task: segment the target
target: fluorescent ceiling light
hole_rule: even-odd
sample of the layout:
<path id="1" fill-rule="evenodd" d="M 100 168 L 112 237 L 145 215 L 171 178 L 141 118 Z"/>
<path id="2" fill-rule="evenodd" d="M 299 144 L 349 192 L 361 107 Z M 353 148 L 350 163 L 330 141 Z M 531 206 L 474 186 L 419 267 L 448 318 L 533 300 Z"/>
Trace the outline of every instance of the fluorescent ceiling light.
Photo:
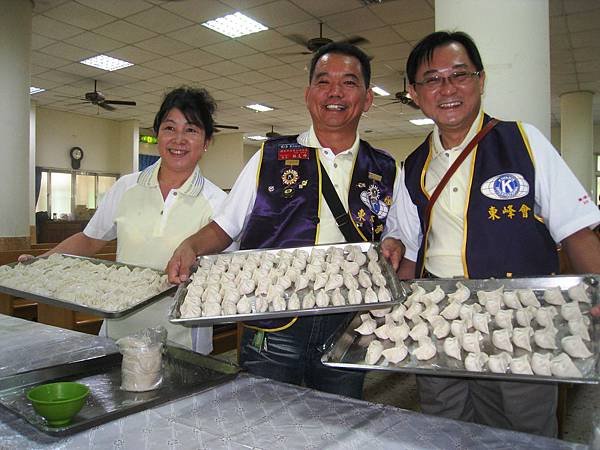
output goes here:
<path id="1" fill-rule="evenodd" d="M 425 119 L 413 119 L 409 120 L 409 122 L 415 125 L 421 126 L 426 125 L 434 124 L 434 121 L 428 118 L 423 118 Z"/>
<path id="2" fill-rule="evenodd" d="M 134 65 L 126 61 L 121 60 L 102 54 L 85 60 L 80 61 L 80 63 L 90 66 L 98 68 L 103 70 L 112 71 L 118 70 L 127 67 Z"/>
<path id="3" fill-rule="evenodd" d="M 45 89 L 32 86 L 30 86 L 30 95 L 42 92 L 46 91 L 45 90 Z"/>
<path id="4" fill-rule="evenodd" d="M 213 30 L 232 38 L 236 38 L 242 36 L 262 31 L 268 30 L 269 28 L 237 11 L 236 13 L 202 23 L 202 25 Z"/>
<path id="5" fill-rule="evenodd" d="M 372 91 L 376 94 L 380 96 L 388 96 L 391 94 L 378 86 L 373 86 L 372 89 Z"/>
<path id="6" fill-rule="evenodd" d="M 267 140 L 267 137 L 259 135 L 255 135 L 251 136 L 248 136 L 247 139 L 257 141 L 263 141 Z"/>
<path id="7" fill-rule="evenodd" d="M 271 111 L 275 108 L 272 108 L 268 106 L 260 104 L 252 104 L 250 105 L 246 105 L 246 108 L 251 109 L 258 112 L 264 112 Z"/>

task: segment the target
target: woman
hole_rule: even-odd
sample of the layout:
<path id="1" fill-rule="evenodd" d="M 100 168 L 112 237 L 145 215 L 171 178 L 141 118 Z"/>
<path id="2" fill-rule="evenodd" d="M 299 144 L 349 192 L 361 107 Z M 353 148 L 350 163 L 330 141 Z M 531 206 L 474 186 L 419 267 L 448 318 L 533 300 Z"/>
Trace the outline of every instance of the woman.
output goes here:
<path id="1" fill-rule="evenodd" d="M 91 256 L 98 252 L 108 241 L 117 238 L 117 261 L 164 270 L 170 257 L 181 241 L 210 222 L 226 194 L 203 176 L 198 166 L 198 162 L 210 143 L 214 130 L 213 115 L 216 103 L 204 89 L 178 88 L 167 94 L 154 120 L 154 130 L 158 137 L 159 161 L 143 171 L 121 177 L 109 191 L 84 231 L 68 238 L 47 253 L 63 253 Z M 173 298 L 168 297 L 124 318 L 106 320 L 100 333 L 116 339 L 140 329 L 161 324 L 168 329 L 168 339 L 200 353 L 209 353 L 212 349 L 212 328 L 193 328 L 170 324 L 167 319 Z"/>

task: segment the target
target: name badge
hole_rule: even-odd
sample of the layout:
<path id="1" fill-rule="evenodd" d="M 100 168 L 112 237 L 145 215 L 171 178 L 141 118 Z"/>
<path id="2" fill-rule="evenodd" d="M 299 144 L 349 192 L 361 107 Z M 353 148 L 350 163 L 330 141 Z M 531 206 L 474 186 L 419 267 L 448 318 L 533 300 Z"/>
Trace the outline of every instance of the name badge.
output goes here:
<path id="1" fill-rule="evenodd" d="M 279 146 L 278 153 L 278 160 L 301 160 L 299 159 L 307 160 L 310 158 L 309 149 L 303 146 L 296 144 L 283 144 Z"/>

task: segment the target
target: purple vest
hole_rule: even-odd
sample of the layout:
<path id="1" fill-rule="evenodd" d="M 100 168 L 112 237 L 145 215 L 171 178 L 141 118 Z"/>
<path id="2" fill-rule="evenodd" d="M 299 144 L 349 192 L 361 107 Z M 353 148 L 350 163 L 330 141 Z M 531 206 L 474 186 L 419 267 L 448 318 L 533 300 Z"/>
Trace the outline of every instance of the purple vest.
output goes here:
<path id="1" fill-rule="evenodd" d="M 269 140 L 263 145 L 256 200 L 250 217 L 245 227 L 240 243 L 240 249 L 261 248 L 284 248 L 315 245 L 317 228 L 320 219 L 318 213 L 321 182 L 321 170 L 316 149 L 307 147 L 297 143 L 297 136 L 286 136 Z M 358 152 L 354 164 L 352 177 L 348 195 L 348 204 L 353 223 L 364 241 L 378 241 L 381 235 L 392 199 L 396 168 L 394 159 L 384 151 L 372 148 L 367 142 L 361 140 Z"/>
<path id="2" fill-rule="evenodd" d="M 466 278 L 477 278 L 545 275 L 556 273 L 559 267 L 556 244 L 542 221 L 534 216 L 535 190 L 535 168 L 526 142 L 517 123 L 500 121 L 473 151 L 474 164 L 465 221 L 466 243 L 464 254 L 467 269 Z M 419 251 L 417 263 L 417 276 L 422 276 L 424 267 L 424 255 L 427 232 L 424 228 L 424 217 L 429 197 L 424 191 L 420 181 L 425 179 L 424 175 L 425 165 L 430 157 L 431 134 L 405 161 L 405 183 L 410 195 L 418 210 L 424 238 Z M 490 116 L 484 115 L 484 125 L 490 120 Z"/>

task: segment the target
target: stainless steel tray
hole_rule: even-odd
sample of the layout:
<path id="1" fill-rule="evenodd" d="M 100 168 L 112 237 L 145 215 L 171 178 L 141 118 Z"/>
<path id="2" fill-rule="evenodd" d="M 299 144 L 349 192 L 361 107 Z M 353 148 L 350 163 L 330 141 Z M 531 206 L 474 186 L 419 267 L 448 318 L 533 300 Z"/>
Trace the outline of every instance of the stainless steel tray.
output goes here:
<path id="1" fill-rule="evenodd" d="M 180 308 L 186 297 L 189 281 L 180 285 L 177 290 L 169 317 L 170 322 L 185 325 L 208 326 L 219 324 L 236 322 L 304 316 L 339 313 L 344 313 L 392 307 L 402 302 L 406 297 L 406 287 L 401 284 L 390 264 L 379 254 L 379 263 L 392 298 L 392 302 L 373 303 L 353 305 L 318 307 L 307 309 L 289 310 L 273 312 L 227 315 L 187 318 L 181 318 Z M 263 252 L 276 253 L 282 250 L 291 252 L 297 249 L 301 249 L 310 253 L 313 249 L 326 249 L 332 247 L 343 248 L 349 245 L 360 246 L 364 254 L 372 244 L 368 242 L 362 243 L 347 243 L 276 249 L 244 250 L 234 253 L 252 253 Z M 214 258 L 220 255 L 206 255 L 198 258 L 199 262 L 205 258 Z M 340 290 L 344 295 L 348 292 L 345 287 Z M 292 291 L 288 289 L 283 295 L 291 295 Z"/>
<path id="2" fill-rule="evenodd" d="M 358 314 L 344 330 L 340 331 L 332 340 L 332 344 L 322 357 L 323 364 L 333 367 L 364 370 L 378 370 L 433 375 L 493 379 L 594 384 L 600 383 L 600 325 L 597 319 L 592 318 L 589 329 L 591 341 L 586 343 L 593 353 L 592 357 L 585 359 L 571 358 L 582 373 L 583 378 L 561 378 L 553 376 L 525 375 L 508 373 L 478 372 L 466 371 L 463 362 L 447 356 L 442 349 L 443 340 L 437 340 L 435 336 L 430 335 L 437 350 L 436 356 L 427 361 L 420 361 L 411 353 L 417 346 L 409 336 L 405 341 L 410 353 L 404 360 L 396 364 L 386 362 L 382 356 L 376 365 L 366 364 L 365 358 L 367 346 L 376 338 L 375 334 L 363 336 L 354 330 L 363 322 Z M 530 288 L 534 290 L 543 307 L 544 303 L 540 291 L 547 288 L 559 286 L 563 291 L 583 281 L 589 286 L 588 291 L 594 305 L 598 304 L 600 297 L 600 275 L 583 275 L 581 276 L 556 276 L 536 278 L 488 279 L 482 280 L 448 279 L 420 279 L 406 282 L 405 288 L 414 282 L 430 293 L 438 284 L 447 294 L 456 291 L 455 282 L 459 281 L 471 289 L 471 298 L 464 303 L 476 303 L 476 290 L 490 291 L 503 286 L 507 290 Z M 480 345 L 482 351 L 490 354 L 501 353 L 492 344 L 489 335 L 484 335 L 484 339 Z M 565 323 L 558 323 L 558 340 L 569 333 Z M 512 356 L 517 357 L 530 352 L 516 347 Z M 580 303 L 581 310 L 588 316 L 589 305 Z M 381 340 L 385 348 L 393 347 L 394 343 L 388 340 Z M 559 349 L 553 351 L 541 349 L 543 353 L 552 352 L 554 356 L 562 351 Z M 533 339 L 531 345 L 534 352 L 538 349 Z M 384 324 L 384 318 L 376 319 L 379 325 Z M 446 299 L 440 303 L 440 311 L 445 305 Z M 490 334 L 494 327 L 490 321 Z"/>
<path id="3" fill-rule="evenodd" d="M 15 289 L 0 285 L 0 292 L 21 298 L 25 298 L 37 301 L 41 303 L 77 311 L 80 311 L 106 318 L 119 318 L 130 314 L 154 302 L 175 291 L 177 287 L 173 285 L 151 297 L 142 299 L 135 304 L 123 309 L 116 311 L 111 311 L 84 305 L 67 300 L 52 297 L 48 297 L 25 291 Z M 62 256 L 90 261 L 95 264 L 102 264 L 108 266 L 128 267 L 130 269 L 141 267 L 133 265 L 100 259 L 67 254 Z M 21 264 L 29 264 L 38 259 L 44 259 L 48 257 L 40 257 L 26 261 Z M 17 266 L 17 262 L 6 265 L 12 267 Z"/>
<path id="4" fill-rule="evenodd" d="M 0 379 L 0 404 L 38 429 L 51 435 L 62 436 L 93 427 L 120 417 L 135 413 L 178 398 L 188 396 L 221 384 L 236 377 L 239 369 L 233 364 L 176 347 L 167 347 L 167 351 L 163 357 L 164 375 L 162 386 L 155 390 L 144 392 L 130 392 L 120 390 L 121 378 L 121 357 L 118 353 L 94 359 L 23 373 Z M 90 393 L 84 406 L 69 425 L 62 427 L 49 427 L 43 417 L 37 415 L 25 395 L 33 386 L 56 381 L 76 381 L 89 386 Z"/>

